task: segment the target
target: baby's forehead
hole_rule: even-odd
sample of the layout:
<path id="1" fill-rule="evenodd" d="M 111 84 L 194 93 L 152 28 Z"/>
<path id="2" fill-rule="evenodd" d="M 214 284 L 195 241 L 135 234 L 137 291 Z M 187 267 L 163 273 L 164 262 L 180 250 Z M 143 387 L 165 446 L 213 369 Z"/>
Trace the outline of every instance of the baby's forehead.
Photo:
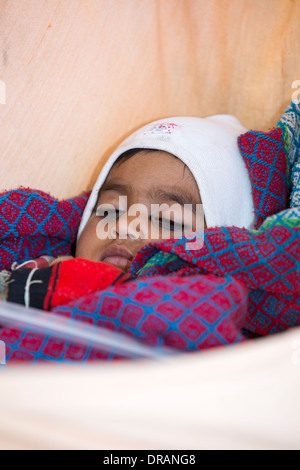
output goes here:
<path id="1" fill-rule="evenodd" d="M 197 205 L 202 203 L 199 193 L 200 192 L 194 193 L 185 187 L 178 187 L 178 185 L 167 183 L 164 185 L 154 185 L 150 187 L 137 190 L 133 185 L 121 183 L 120 181 L 111 179 L 112 180 L 105 182 L 99 193 L 95 210 L 98 204 L 110 202 L 109 200 L 123 204 L 125 196 L 126 204 L 145 203 L 146 205 L 151 204 L 161 204 L 165 203 L 172 204 L 176 203 L 182 206 L 187 205 L 193 205 L 193 212 Z"/>
<path id="2" fill-rule="evenodd" d="M 118 193 L 126 195 L 135 195 L 146 200 L 167 199 L 171 200 L 171 196 L 182 194 L 187 203 L 200 203 L 200 198 L 198 185 L 187 167 L 182 161 L 170 153 L 154 150 L 136 150 L 134 151 L 126 152 L 115 162 L 98 193 L 98 199 L 105 194 L 110 194 L 114 196 Z"/>
<path id="3" fill-rule="evenodd" d="M 192 173 L 184 162 L 176 156 L 168 152 L 155 149 L 132 149 L 121 154 L 112 166 L 107 177 L 120 175 L 130 181 L 135 181 L 141 177 L 145 177 L 147 182 L 149 177 L 155 180 L 160 177 L 169 179 L 171 177 L 175 179 L 178 178 L 178 185 L 183 177 L 185 179 L 191 178 L 197 185 Z"/>

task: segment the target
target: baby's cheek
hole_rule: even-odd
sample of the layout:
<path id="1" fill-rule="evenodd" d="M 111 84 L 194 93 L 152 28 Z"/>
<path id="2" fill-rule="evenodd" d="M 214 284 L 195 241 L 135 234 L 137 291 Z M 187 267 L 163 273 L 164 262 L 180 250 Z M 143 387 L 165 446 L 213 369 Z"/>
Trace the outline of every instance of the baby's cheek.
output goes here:
<path id="1" fill-rule="evenodd" d="M 99 261 L 103 252 L 105 251 L 109 244 L 110 244 L 111 240 L 107 239 L 102 239 L 97 236 L 95 223 L 83 231 L 77 243 L 75 253 L 75 258 L 81 258 L 93 261 Z"/>
<path id="2" fill-rule="evenodd" d="M 76 245 L 76 247 L 75 254 L 76 258 L 82 257 L 80 258 L 87 258 L 89 254 L 90 255 L 94 245 L 96 244 L 97 237 L 96 234 L 96 227 L 94 227 L 95 223 L 92 216 L 91 218 L 86 225 L 80 236 Z"/>

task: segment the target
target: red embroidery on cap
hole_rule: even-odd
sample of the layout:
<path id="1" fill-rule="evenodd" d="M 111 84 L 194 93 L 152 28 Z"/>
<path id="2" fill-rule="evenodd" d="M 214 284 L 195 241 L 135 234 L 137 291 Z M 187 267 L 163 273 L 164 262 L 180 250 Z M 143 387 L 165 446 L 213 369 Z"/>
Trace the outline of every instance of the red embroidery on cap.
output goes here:
<path id="1" fill-rule="evenodd" d="M 147 134 L 159 134 L 157 135 L 166 134 L 172 134 L 179 126 L 179 125 L 174 123 L 168 122 L 163 122 L 165 123 L 160 123 L 152 125 L 149 129 L 144 132 L 145 136 Z"/>

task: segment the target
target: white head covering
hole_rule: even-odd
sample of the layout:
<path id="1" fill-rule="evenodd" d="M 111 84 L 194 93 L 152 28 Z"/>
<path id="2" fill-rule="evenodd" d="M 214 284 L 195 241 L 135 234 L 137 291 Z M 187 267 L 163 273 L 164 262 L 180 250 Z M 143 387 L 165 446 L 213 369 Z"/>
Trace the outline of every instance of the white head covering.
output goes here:
<path id="1" fill-rule="evenodd" d="M 155 149 L 165 151 L 176 156 L 186 164 L 196 180 L 201 198 L 208 228 L 216 226 L 233 226 L 249 228 L 253 228 L 255 214 L 250 177 L 246 166 L 237 144 L 237 137 L 247 131 L 235 117 L 230 115 L 214 115 L 205 118 L 191 117 L 173 117 L 155 121 L 141 128 L 125 139 L 109 158 L 100 173 L 85 208 L 78 231 L 77 240 L 90 217 L 97 200 L 99 191 L 114 163 L 122 154 L 128 150 L 136 148 Z"/>

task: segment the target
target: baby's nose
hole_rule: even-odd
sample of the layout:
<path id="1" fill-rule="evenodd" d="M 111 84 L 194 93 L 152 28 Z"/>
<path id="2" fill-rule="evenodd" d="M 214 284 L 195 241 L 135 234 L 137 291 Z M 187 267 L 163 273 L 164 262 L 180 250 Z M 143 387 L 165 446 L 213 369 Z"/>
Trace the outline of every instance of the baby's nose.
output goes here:
<path id="1" fill-rule="evenodd" d="M 128 239 L 127 238 L 134 240 L 143 239 L 147 239 L 148 225 L 148 219 L 144 216 L 140 214 L 139 216 L 135 215 L 128 215 L 128 212 L 126 212 L 117 220 L 115 228 L 113 230 L 115 231 L 113 238 Z"/>

